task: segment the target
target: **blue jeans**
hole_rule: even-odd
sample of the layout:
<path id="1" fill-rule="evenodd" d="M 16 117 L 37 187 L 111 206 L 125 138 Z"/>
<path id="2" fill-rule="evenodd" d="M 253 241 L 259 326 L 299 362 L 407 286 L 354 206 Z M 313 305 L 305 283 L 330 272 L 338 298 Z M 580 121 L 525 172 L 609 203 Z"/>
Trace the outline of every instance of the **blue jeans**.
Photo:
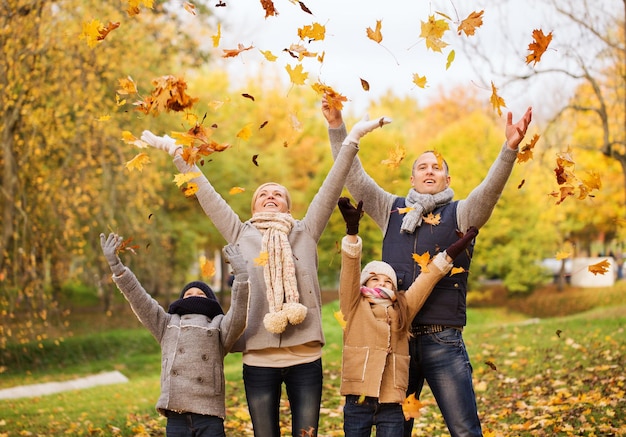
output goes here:
<path id="1" fill-rule="evenodd" d="M 167 416 L 166 437 L 225 437 L 224 422 L 222 418 L 215 416 L 204 415 L 192 413 L 182 413 L 168 412 Z"/>
<path id="2" fill-rule="evenodd" d="M 257 367 L 243 364 L 243 377 L 246 396 L 255 437 L 280 437 L 279 412 L 280 400 L 284 382 L 292 416 L 292 436 L 304 435 L 317 436 L 322 392 L 322 361 L 319 359 L 310 363 L 281 368 Z M 313 432 L 309 433 L 312 428 Z"/>
<path id="3" fill-rule="evenodd" d="M 370 397 L 366 397 L 359 402 L 361 396 L 351 395 L 347 395 L 344 407 L 344 431 L 345 437 L 371 437 L 372 427 L 376 426 L 376 437 L 398 437 L 403 433 L 404 417 L 401 404 L 395 403 L 379 403 L 377 398 Z"/>
<path id="4" fill-rule="evenodd" d="M 415 393 L 419 399 L 425 379 L 428 384 L 440 409 L 451 436 L 456 437 L 482 436 L 481 424 L 478 416 L 476 400 L 472 380 L 472 369 L 460 329 L 449 328 L 440 333 L 416 335 L 410 339 L 410 355 L 409 382 L 407 394 Z M 413 419 L 405 422 L 404 437 L 410 437 L 413 426 Z"/>

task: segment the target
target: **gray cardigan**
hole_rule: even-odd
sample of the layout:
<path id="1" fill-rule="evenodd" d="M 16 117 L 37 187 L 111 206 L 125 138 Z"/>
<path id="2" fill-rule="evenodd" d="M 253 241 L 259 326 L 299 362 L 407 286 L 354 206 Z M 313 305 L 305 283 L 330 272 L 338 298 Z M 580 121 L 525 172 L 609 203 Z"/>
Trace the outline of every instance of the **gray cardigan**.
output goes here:
<path id="1" fill-rule="evenodd" d="M 156 406 L 157 411 L 164 415 L 166 410 L 178 412 L 188 412 L 225 418 L 225 397 L 224 358 L 245 329 L 249 292 L 249 282 L 234 282 L 232 287 L 231 306 L 225 315 L 219 315 L 211 319 L 203 315 L 195 314 L 181 316 L 167 313 L 156 300 L 148 294 L 131 271 L 127 267 L 120 276 L 113 275 L 113 280 L 130 304 L 132 309 L 138 318 L 160 344 L 161 348 L 161 393 Z"/>
<path id="2" fill-rule="evenodd" d="M 303 322 L 297 325 L 288 324 L 284 332 L 280 334 L 269 333 L 263 325 L 263 318 L 269 311 L 263 272 L 263 267 L 255 264 L 254 259 L 259 257 L 261 250 L 262 233 L 249 221 L 242 221 L 227 203 L 215 190 L 197 166 L 189 166 L 178 153 L 173 160 L 181 173 L 200 171 L 201 175 L 191 180 L 198 185 L 197 198 L 204 211 L 227 242 L 237 244 L 247 264 L 251 286 L 248 325 L 243 335 L 233 349 L 244 352 L 272 348 L 292 347 L 312 342 L 317 342 L 323 345 L 325 341 L 321 319 L 321 292 L 317 274 L 318 270 L 317 244 L 335 208 L 354 158 L 359 150 L 355 143 L 340 148 L 336 159 L 324 182 L 311 202 L 304 217 L 296 222 L 289 235 L 289 239 L 293 253 L 300 303 L 308 308 L 307 315 Z"/>

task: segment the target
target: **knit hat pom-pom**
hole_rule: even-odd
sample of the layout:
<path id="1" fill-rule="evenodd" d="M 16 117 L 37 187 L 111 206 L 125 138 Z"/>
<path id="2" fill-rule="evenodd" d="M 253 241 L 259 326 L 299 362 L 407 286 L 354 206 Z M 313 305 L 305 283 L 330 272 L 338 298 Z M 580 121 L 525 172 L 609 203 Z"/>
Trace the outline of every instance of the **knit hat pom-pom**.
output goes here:
<path id="1" fill-rule="evenodd" d="M 283 333 L 287 325 L 288 321 L 287 315 L 282 311 L 277 312 L 271 312 L 266 314 L 263 321 L 265 328 L 271 333 L 278 334 Z"/>
<path id="2" fill-rule="evenodd" d="M 307 313 L 307 307 L 299 303 L 294 302 L 283 304 L 283 311 L 287 316 L 288 320 L 290 324 L 295 325 L 302 323 L 306 317 Z"/>

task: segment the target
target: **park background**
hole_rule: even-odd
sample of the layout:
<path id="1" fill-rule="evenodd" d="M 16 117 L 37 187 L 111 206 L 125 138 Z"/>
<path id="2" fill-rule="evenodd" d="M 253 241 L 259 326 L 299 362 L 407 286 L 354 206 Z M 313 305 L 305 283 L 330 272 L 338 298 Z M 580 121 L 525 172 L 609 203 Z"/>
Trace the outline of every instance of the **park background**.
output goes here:
<path id="1" fill-rule="evenodd" d="M 66 367 L 92 361 L 124 367 L 123 352 L 137 343 L 147 345 L 146 357 L 154 358 L 154 350 L 115 289 L 99 245 L 99 233 L 114 231 L 132 240 L 123 258 L 154 297 L 166 307 L 184 282 L 205 274 L 227 306 L 228 292 L 219 251 L 225 242 L 200 210 L 196 200 L 181 193 L 169 155 L 159 151 L 139 149 L 123 140 L 125 131 L 139 137 L 145 128 L 162 135 L 188 130 L 191 113 L 202 126 L 213 129 L 212 139 L 231 147 L 203 159 L 202 171 L 244 220 L 250 216 L 250 195 L 260 183 L 273 179 L 291 190 L 294 217 L 301 218 L 333 162 L 315 83 L 323 83 L 347 98 L 343 110 L 348 129 L 365 114 L 391 117 L 394 122 L 364 137 L 359 155 L 369 173 L 387 190 L 402 195 L 407 191 L 412 159 L 424 150 L 435 149 L 449 162 L 456 198 L 463 198 L 481 181 L 502 146 L 507 110 L 516 121 L 530 105 L 535 116 L 526 140 L 539 136 L 530 160 L 518 163 L 489 223 L 482 229 L 472 266 L 470 307 L 500 308 L 494 324 L 518 321 L 507 312 L 511 308 L 529 318 L 567 316 L 607 306 L 617 308 L 577 319 L 581 333 L 597 335 L 585 346 L 593 350 L 588 367 L 607 373 L 598 377 L 608 389 L 594 405 L 608 404 L 593 419 L 623 433 L 623 417 L 612 403 L 623 394 L 624 330 L 624 281 L 616 281 L 617 262 L 626 238 L 626 7 L 623 1 L 594 4 L 556 0 L 548 2 L 481 1 L 401 2 L 274 2 L 279 15 L 269 15 L 259 2 L 123 2 L 10 0 L 1 5 L 0 139 L 2 150 L 0 249 L 0 388 L 52 378 L 70 378 L 95 369 Z M 154 79 L 170 75 L 183 79 L 196 103 L 188 112 L 141 113 L 135 104 L 151 94 Z M 338 243 L 345 229 L 339 212 L 335 212 L 319 244 L 319 277 L 329 297 L 334 292 L 339 268 Z M 516 335 L 505 342 L 510 357 L 541 351 L 539 362 L 580 358 L 580 339 L 559 336 L 543 327 L 543 340 L 570 347 L 570 356 L 545 343 L 534 349 Z M 6 405 L 18 422 L 0 418 L 0 433 L 35 432 L 32 404 Z M 567 278 L 585 271 L 592 261 L 608 261 L 608 272 L 590 275 L 600 284 L 610 277 L 610 287 L 572 287 Z M 439 52 L 427 48 L 422 25 L 432 16 L 450 26 L 441 38 L 449 44 Z M 362 231 L 365 260 L 380 258 L 380 231 L 365 217 Z M 553 36 L 539 63 L 527 61 L 535 29 Z M 585 259 L 583 266 L 555 275 L 542 268 L 542 260 L 558 258 L 564 268 L 569 260 Z M 484 10 L 484 23 L 471 36 L 456 29 L 471 12 Z M 300 38 L 297 30 L 316 22 L 326 27 L 325 39 Z M 495 334 L 476 346 L 480 366 L 498 345 Z M 137 85 L 137 94 L 121 94 L 120 81 L 129 78 Z M 126 166 L 140 152 L 150 159 L 140 170 Z M 309 75 L 299 85 L 288 72 L 299 65 Z M 366 28 L 374 29 L 379 19 L 382 23 L 380 43 L 368 38 Z M 104 37 L 93 42 L 89 28 L 111 27 Z M 516 360 L 506 381 L 521 377 L 523 365 Z M 568 162 L 566 183 L 556 178 L 559 162 Z M 550 405 L 558 409 L 573 402 L 570 397 L 555 397 Z M 63 426 L 86 426 L 87 418 L 70 418 Z M 480 312 L 470 324 L 489 323 L 489 317 Z M 247 49 L 235 56 L 223 56 L 240 44 Z M 158 397 L 150 391 L 143 415 Z M 109 344 L 108 334 L 121 343 L 119 350 Z M 105 334 L 112 328 L 130 328 L 129 332 Z M 414 74 L 427 79 L 423 88 L 416 83 Z M 510 416 L 502 412 L 489 429 Z M 102 422 L 91 427 L 111 432 Z M 576 396 L 589 393 L 590 381 Z M 120 400 L 122 411 L 135 410 Z M 531 339 L 536 331 L 523 331 Z"/>

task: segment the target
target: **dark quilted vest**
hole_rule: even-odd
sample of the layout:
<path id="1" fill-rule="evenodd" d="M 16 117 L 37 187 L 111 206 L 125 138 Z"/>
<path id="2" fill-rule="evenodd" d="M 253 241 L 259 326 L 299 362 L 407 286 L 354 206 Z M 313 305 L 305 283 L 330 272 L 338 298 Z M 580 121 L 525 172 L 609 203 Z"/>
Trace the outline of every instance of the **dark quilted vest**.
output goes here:
<path id="1" fill-rule="evenodd" d="M 459 239 L 456 233 L 457 228 L 456 215 L 458 201 L 449 203 L 434 210 L 433 215 L 440 214 L 440 223 L 436 226 L 422 222 L 421 226 L 412 234 L 400 232 L 403 215 L 398 213 L 398 208 L 405 208 L 405 198 L 397 198 L 392 206 L 387 231 L 383 241 L 383 248 L 382 259 L 393 267 L 397 274 L 399 289 L 405 290 L 409 287 L 420 272 L 420 267 L 412 258 L 413 254 L 421 255 L 428 251 L 431 258 Z M 437 324 L 455 326 L 466 326 L 466 300 L 468 272 L 472 257 L 474 241 L 470 246 L 454 260 L 454 267 L 464 267 L 465 272 L 452 275 L 448 274 L 440 280 L 420 311 L 413 321 L 413 325 L 424 325 Z"/>

